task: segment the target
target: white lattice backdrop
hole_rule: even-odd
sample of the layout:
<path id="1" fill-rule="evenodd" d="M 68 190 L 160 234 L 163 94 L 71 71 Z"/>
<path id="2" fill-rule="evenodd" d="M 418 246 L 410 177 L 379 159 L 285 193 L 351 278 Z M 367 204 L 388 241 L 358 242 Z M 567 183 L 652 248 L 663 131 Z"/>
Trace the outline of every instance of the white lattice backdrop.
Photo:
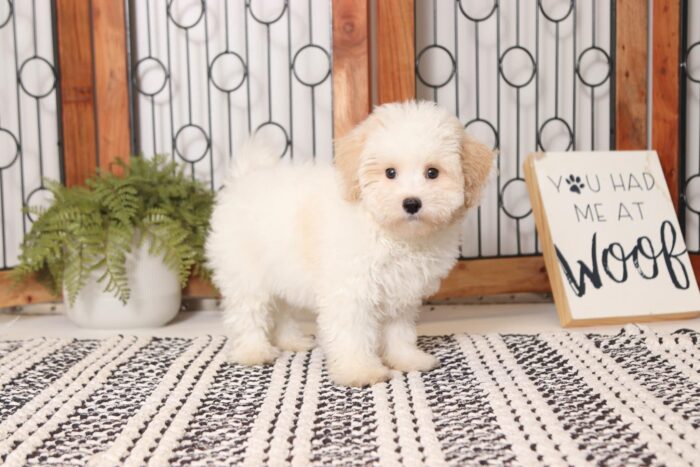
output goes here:
<path id="1" fill-rule="evenodd" d="M 167 23 L 167 0 L 132 1 L 132 27 L 135 31 L 134 55 L 137 60 L 147 56 L 148 38 L 146 23 L 150 23 L 152 54 L 167 65 L 168 41 L 170 37 L 171 76 L 163 92 L 153 97 L 155 114 L 150 114 L 150 98 L 138 96 L 138 145 L 147 156 L 157 151 L 171 153 L 173 133 L 188 122 L 191 102 L 192 121 L 210 135 L 211 150 L 193 165 L 196 176 L 217 186 L 226 160 L 248 131 L 248 82 L 250 86 L 250 125 L 252 129 L 269 119 L 268 111 L 272 108 L 272 120 L 291 133 L 295 158 L 311 158 L 315 139 L 317 159 L 327 164 L 331 157 L 332 117 L 331 79 L 324 80 L 316 86 L 313 107 L 310 89 L 297 78 L 314 82 L 322 78 L 329 59 L 315 47 L 301 54 L 295 68 L 299 76 L 290 78 L 290 57 L 310 42 L 309 27 L 312 23 L 313 41 L 332 56 L 329 0 L 289 0 L 289 12 L 270 26 L 270 81 L 267 74 L 267 28 L 249 16 L 246 33 L 245 1 L 210 0 L 200 21 L 200 0 L 174 0 L 171 11 L 174 19 L 189 28 L 190 48 L 186 48 L 185 31 Z M 573 90 L 573 16 L 560 24 L 560 73 L 555 77 L 556 27 L 538 12 L 538 1 L 500 2 L 500 32 L 493 18 L 479 22 L 479 117 L 497 126 L 500 111 L 501 187 L 495 179 L 486 193 L 480 215 L 473 211 L 465 225 L 464 256 L 478 256 L 477 230 L 481 223 L 481 254 L 485 256 L 518 254 L 518 238 L 522 254 L 535 252 L 535 234 L 531 216 L 523 217 L 519 225 L 498 208 L 498 196 L 507 181 L 518 177 L 517 153 L 523 156 L 536 147 L 536 123 L 553 116 L 553 82 L 567 83 L 560 91 L 559 113 L 575 129 L 577 149 L 591 148 L 590 134 L 594 129 L 596 149 L 609 147 L 609 80 L 596 89 L 596 116 L 591 126 L 590 90 L 579 82 Z M 0 173 L 3 213 L 0 252 L 0 268 L 14 265 L 24 230 L 32 222 L 21 214 L 23 198 L 37 204 L 46 201 L 40 177 L 60 178 L 55 90 L 37 101 L 30 94 L 43 95 L 53 82 L 53 37 L 50 0 L 37 0 L 8 2 L 0 1 L 0 61 L 4 66 L 0 79 L 0 129 L 0 161 Z M 489 14 L 493 0 L 452 2 L 417 0 L 417 51 L 433 43 L 433 11 L 437 11 L 437 43 L 457 59 L 459 97 L 454 96 L 456 77 L 449 77 L 450 62 L 444 53 L 427 52 L 421 59 L 421 72 L 429 83 L 450 80 L 434 95 L 432 89 L 419 83 L 417 95 L 434 99 L 458 112 L 465 122 L 476 118 L 476 26 L 463 12 L 477 19 Z M 517 131 L 514 110 L 518 93 L 502 82 L 498 94 L 498 35 L 501 54 L 516 43 L 516 3 L 520 3 L 520 43 L 538 62 L 538 75 L 520 91 L 521 115 L 520 135 Z M 575 2 L 577 54 L 592 45 L 592 4 L 596 5 L 596 45 L 609 52 L 610 0 Z M 688 87 L 686 169 L 688 176 L 700 172 L 700 85 L 691 82 Z M 520 217 L 530 209 L 522 182 L 513 181 L 503 193 L 505 208 Z M 518 83 L 528 78 L 532 65 L 525 53 L 510 52 L 504 62 L 504 73 Z M 251 0 L 251 9 L 260 21 L 274 20 L 284 8 L 284 0 Z M 206 152 L 199 131 L 186 129 L 177 140 L 186 158 Z M 155 90 L 163 83 L 158 64 L 150 62 L 133 72 L 141 86 Z M 542 134 L 545 147 L 560 148 L 568 143 L 567 129 L 555 122 Z M 605 74 L 604 58 L 597 52 L 588 54 L 582 68 L 594 82 Z M 689 1 L 689 45 L 700 40 L 700 16 L 697 2 Z M 700 249 L 700 228 L 697 215 L 688 215 L 687 219 L 687 243 L 691 250 Z M 207 69 L 218 54 L 230 50 L 245 60 L 246 35 L 248 39 L 248 78 L 244 77 L 242 63 L 232 54 L 226 54 L 212 69 L 212 82 L 207 81 Z M 542 7 L 554 19 L 566 14 L 568 0 L 542 0 Z M 694 181 L 686 188 L 690 206 L 700 206 L 700 182 Z M 493 133 L 484 123 L 471 124 L 470 130 L 485 141 L 493 141 Z M 689 55 L 688 70 L 700 77 L 700 46 Z M 284 140 L 278 127 L 272 125 L 263 130 L 284 150 Z M 189 52 L 191 66 L 189 88 L 185 63 Z M 15 76 L 24 63 L 21 74 L 23 90 Z M 241 86 L 227 95 L 212 84 L 228 90 Z M 168 85 L 172 85 L 172 107 L 169 102 Z M 15 158 L 17 143 L 21 143 L 21 152 Z M 575 114 L 571 96 L 577 95 Z M 455 17 L 458 45 L 455 51 Z M 540 47 L 534 47 L 538 30 Z M 519 135 L 520 151 L 516 150 Z"/>
<path id="2" fill-rule="evenodd" d="M 522 173 L 522 162 L 527 154 L 536 150 L 539 131 L 542 148 L 551 150 L 580 149 L 610 149 L 610 85 L 608 60 L 611 30 L 611 0 L 594 0 L 582 2 L 533 0 L 497 3 L 490 0 L 445 2 L 436 0 L 417 0 L 418 96 L 435 100 L 456 112 L 474 135 L 495 147 L 497 134 L 500 153 L 500 177 L 494 177 L 486 192 L 480 211 L 471 211 L 464 229 L 463 256 L 501 256 L 536 253 L 537 244 L 534 222 Z M 580 60 L 580 78 L 575 78 L 575 64 Z M 593 93 L 583 80 L 591 84 L 599 84 Z M 591 118 L 591 105 L 595 105 L 595 116 Z M 503 199 L 503 208 L 499 207 L 499 194 Z"/>
<path id="3" fill-rule="evenodd" d="M 687 184 L 685 188 L 688 206 L 696 211 L 700 211 L 700 177 L 692 177 L 700 172 L 700 45 L 692 45 L 700 43 L 700 2 L 693 0 L 688 0 L 688 40 L 685 48 L 689 53 L 686 64 L 688 75 L 697 82 L 688 80 L 687 85 L 686 116 L 686 140 L 679 144 L 685 144 L 686 152 L 686 159 L 685 163 Z M 688 249 L 696 252 L 700 250 L 700 215 L 693 213 L 687 213 L 685 233 Z"/>

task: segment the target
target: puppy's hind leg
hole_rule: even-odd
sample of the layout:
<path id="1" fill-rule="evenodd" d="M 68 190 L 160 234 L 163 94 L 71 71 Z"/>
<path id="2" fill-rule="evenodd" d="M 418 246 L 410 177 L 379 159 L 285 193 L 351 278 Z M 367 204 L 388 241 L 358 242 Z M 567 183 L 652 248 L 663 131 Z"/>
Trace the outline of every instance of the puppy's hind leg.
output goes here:
<path id="1" fill-rule="evenodd" d="M 279 354 L 279 350 L 271 344 L 268 336 L 272 323 L 272 297 L 259 295 L 241 295 L 240 291 L 231 295 L 226 295 L 226 291 L 221 290 L 224 295 L 224 323 L 230 340 L 227 357 L 229 361 L 247 365 L 259 365 L 272 362 Z"/>

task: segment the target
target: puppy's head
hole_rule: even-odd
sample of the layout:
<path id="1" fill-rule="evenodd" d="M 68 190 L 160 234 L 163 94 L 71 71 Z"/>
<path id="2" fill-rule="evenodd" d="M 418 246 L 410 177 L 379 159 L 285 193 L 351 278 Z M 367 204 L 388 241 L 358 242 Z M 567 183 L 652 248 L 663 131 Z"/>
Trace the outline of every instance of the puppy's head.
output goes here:
<path id="1" fill-rule="evenodd" d="M 379 225 L 401 236 L 413 237 L 427 235 L 453 222 L 470 207 L 478 203 L 481 190 L 492 167 L 493 151 L 469 137 L 456 117 L 431 102 L 411 102 L 381 105 L 367 119 L 346 135 L 335 142 L 335 164 L 340 176 L 344 195 L 348 201 L 361 203 Z"/>

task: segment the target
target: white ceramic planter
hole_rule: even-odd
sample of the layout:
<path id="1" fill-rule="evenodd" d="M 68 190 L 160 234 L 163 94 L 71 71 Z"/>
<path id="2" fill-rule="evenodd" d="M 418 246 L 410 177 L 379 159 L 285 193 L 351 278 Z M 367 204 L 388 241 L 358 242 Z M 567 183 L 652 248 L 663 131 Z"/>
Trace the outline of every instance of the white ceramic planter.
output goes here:
<path id="1" fill-rule="evenodd" d="M 151 255 L 148 251 L 148 242 L 144 242 L 140 248 L 136 247 L 127 255 L 126 264 L 127 275 L 131 291 L 129 301 L 125 305 L 110 292 L 104 292 L 105 284 L 96 282 L 102 273 L 95 271 L 78 294 L 72 307 L 66 300 L 65 304 L 67 316 L 78 326 L 86 328 L 111 329 L 123 329 L 162 326 L 174 318 L 179 310 L 181 302 L 181 290 L 177 274 L 166 265 L 161 257 Z"/>

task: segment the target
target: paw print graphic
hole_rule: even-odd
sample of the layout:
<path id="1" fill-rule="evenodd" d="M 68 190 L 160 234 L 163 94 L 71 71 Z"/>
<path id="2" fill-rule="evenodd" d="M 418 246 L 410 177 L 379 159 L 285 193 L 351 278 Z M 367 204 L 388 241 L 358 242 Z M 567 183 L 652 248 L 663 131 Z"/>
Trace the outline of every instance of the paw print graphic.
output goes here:
<path id="1" fill-rule="evenodd" d="M 581 195 L 581 190 L 586 186 L 582 182 L 580 176 L 575 176 L 572 174 L 565 180 L 569 187 L 570 191 Z"/>

